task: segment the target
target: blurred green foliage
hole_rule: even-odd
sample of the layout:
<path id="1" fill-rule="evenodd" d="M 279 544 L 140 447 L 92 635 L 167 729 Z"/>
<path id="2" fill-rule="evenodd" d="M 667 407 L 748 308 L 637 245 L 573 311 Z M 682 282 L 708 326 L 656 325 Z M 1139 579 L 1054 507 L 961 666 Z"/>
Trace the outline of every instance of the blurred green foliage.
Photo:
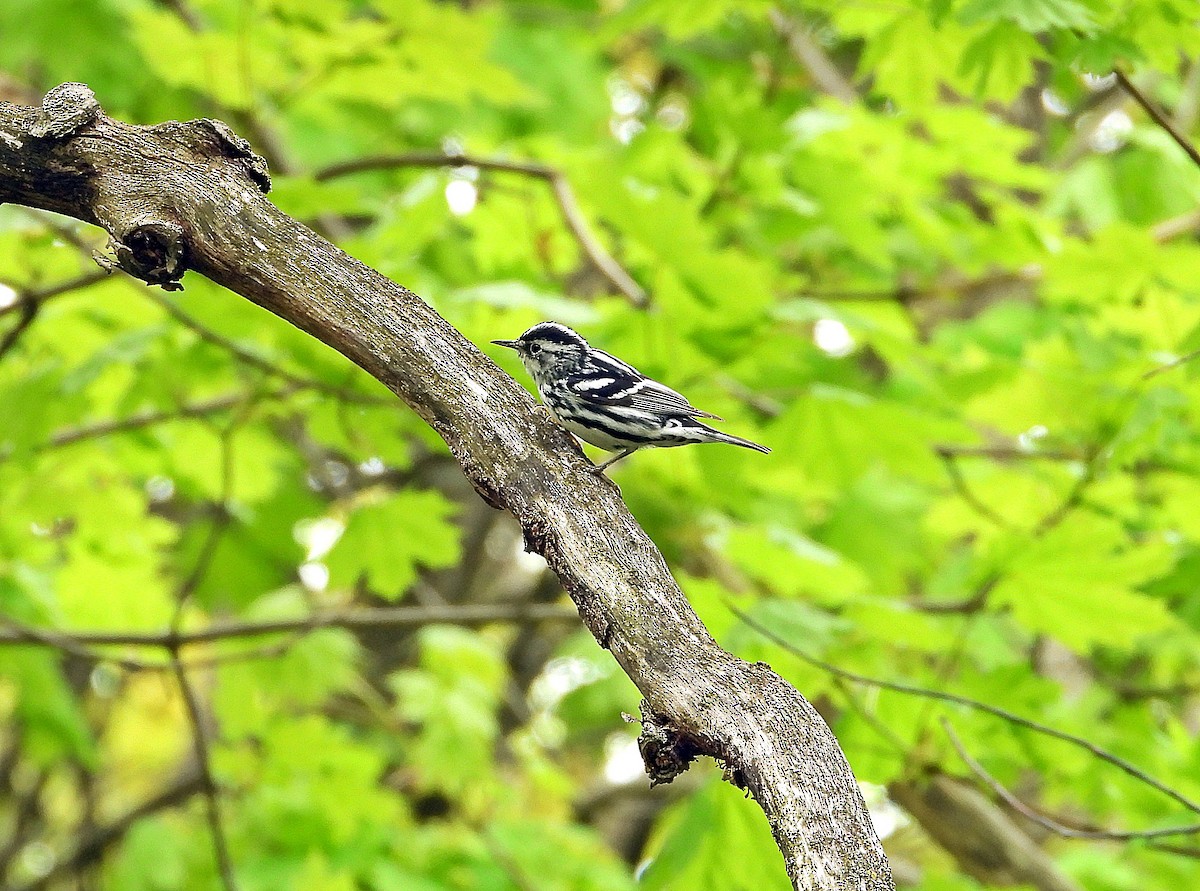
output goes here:
<path id="1" fill-rule="evenodd" d="M 775 451 L 768 457 L 717 446 L 638 454 L 616 470 L 626 499 L 721 642 L 745 658 L 768 660 L 823 709 L 861 781 L 881 787 L 966 770 L 937 722 L 947 714 L 973 756 L 1029 802 L 1071 825 L 1132 829 L 1185 823 L 1181 807 L 1079 749 L 979 713 L 841 682 L 756 634 L 730 614 L 730 601 L 806 652 L 854 672 L 957 692 L 1051 724 L 1120 754 L 1193 799 L 1200 797 L 1200 446 L 1195 410 L 1200 342 L 1200 170 L 1112 78 L 1117 66 L 1190 137 L 1200 108 L 1200 5 L 1192 0 L 931 0 L 799 4 L 736 0 L 333 0 L 8 0 L 0 6 L 0 97 L 30 103 L 59 81 L 87 81 L 110 115 L 137 122 L 221 116 L 271 158 L 277 203 L 427 300 L 479 345 L 547 317 L 567 322 Z M 178 611 L 184 630 L 377 606 L 523 603 L 562 597 L 507 519 L 482 505 L 428 429 L 343 358 L 254 306 L 190 274 L 182 294 L 165 296 L 115 276 L 41 300 L 26 320 L 21 298 L 91 271 L 95 230 L 5 206 L 0 230 L 0 612 L 7 623 L 55 631 L 162 632 Z M 637 693 L 594 642 L 570 623 L 516 623 L 463 627 L 325 629 L 312 634 L 224 640 L 183 650 L 206 717 L 234 867 L 241 889 L 774 889 L 788 885 L 760 811 L 704 768 L 660 796 L 630 770 Z M 119 661 L 164 662 L 162 648 L 123 646 L 92 652 L 7 644 L 0 653 L 0 882 L 18 888 L 61 866 L 49 886 L 158 891 L 218 886 L 202 796 L 147 812 L 94 861 L 71 865 L 77 844 L 151 799 L 190 764 L 192 727 L 171 673 Z M 1118 891 L 1195 886 L 1196 859 L 1149 845 L 1049 840 L 1045 850 L 1083 888 Z M 590 260 L 546 181 L 512 171 L 383 163 L 365 172 L 321 176 L 332 164 L 414 151 L 543 164 L 564 176 L 590 238 L 646 288 L 650 306 L 634 307 Z M 912 887 L 960 891 L 980 882 L 878 793 L 872 799 L 899 875 Z M 527 384 L 509 354 L 494 357 Z"/>

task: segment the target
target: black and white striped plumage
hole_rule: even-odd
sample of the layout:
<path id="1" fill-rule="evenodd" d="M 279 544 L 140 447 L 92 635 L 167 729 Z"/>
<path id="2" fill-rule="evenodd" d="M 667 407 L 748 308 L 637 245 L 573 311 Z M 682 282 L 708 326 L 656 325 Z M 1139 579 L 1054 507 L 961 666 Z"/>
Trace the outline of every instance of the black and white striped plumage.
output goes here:
<path id="1" fill-rule="evenodd" d="M 728 443 L 767 453 L 771 450 L 754 442 L 717 431 L 696 419 L 701 418 L 720 420 L 717 416 L 694 408 L 683 395 L 641 374 L 630 365 L 601 350 L 592 348 L 580 334 L 556 322 L 542 322 L 528 329 L 518 340 L 497 340 L 492 343 L 516 350 L 551 414 L 564 427 L 588 443 L 619 454 L 594 468 L 598 472 L 642 447 L 669 447 L 708 442 Z"/>

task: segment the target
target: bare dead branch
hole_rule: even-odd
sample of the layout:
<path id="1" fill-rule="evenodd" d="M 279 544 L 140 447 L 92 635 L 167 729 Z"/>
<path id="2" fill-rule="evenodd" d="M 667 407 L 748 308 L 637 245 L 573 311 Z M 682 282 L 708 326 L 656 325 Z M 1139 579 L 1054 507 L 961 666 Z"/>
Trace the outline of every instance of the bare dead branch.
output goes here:
<path id="1" fill-rule="evenodd" d="M 121 653 L 113 654 L 102 648 L 117 646 L 128 647 L 186 648 L 195 645 L 267 636 L 284 635 L 279 641 L 253 648 L 180 659 L 185 671 L 241 662 L 279 658 L 305 637 L 324 628 L 355 630 L 381 629 L 410 630 L 436 624 L 446 624 L 473 627 L 498 623 L 529 625 L 545 622 L 577 623 L 579 616 L 574 607 L 549 604 L 487 603 L 479 604 L 368 608 L 344 612 L 317 614 L 289 620 L 217 624 L 191 632 L 68 632 L 34 627 L 9 618 L 0 620 L 0 645 L 38 645 L 55 649 L 92 662 L 110 662 L 128 671 L 171 671 L 173 667 L 171 661 L 154 661 Z"/>
<path id="2" fill-rule="evenodd" d="M 985 519 L 1002 528 L 1012 529 L 1014 525 L 981 500 L 970 487 L 954 455 L 940 449 L 936 449 L 953 487 L 963 501 Z"/>
<path id="3" fill-rule="evenodd" d="M 1133 778 L 1155 789 L 1195 813 L 1200 814 L 1200 805 L 1179 791 L 1156 779 L 1130 762 L 1084 738 L 1016 714 L 1000 707 L 959 695 L 922 687 L 874 678 L 848 671 L 805 652 L 752 618 L 732 604 L 726 606 L 746 625 L 803 661 L 832 675 L 861 684 L 908 695 L 946 702 L 993 715 L 1010 723 L 1071 744 L 1084 749 L 1097 758 L 1116 767 Z"/>
<path id="4" fill-rule="evenodd" d="M 534 412 L 528 395 L 412 294 L 354 261 L 264 201 L 266 171 L 246 145 L 217 121 L 134 128 L 103 117 L 86 87 L 69 84 L 50 93 L 40 110 L 0 105 L 0 198 L 64 212 L 101 225 L 113 236 L 119 266 L 150 283 L 172 286 L 189 266 L 244 294 L 342 351 L 401 395 L 444 438 L 480 493 L 519 518 L 530 546 L 544 554 L 578 604 L 586 623 L 647 695 L 646 713 L 691 751 L 713 753 L 735 767 L 767 814 L 796 887 L 815 888 L 835 877 L 868 888 L 891 888 L 890 874 L 848 767 L 828 730 L 805 700 L 764 666 L 751 666 L 720 651 L 687 604 L 658 553 L 606 483 L 589 477 L 565 433 Z M 227 210 L 236 195 L 237 216 Z"/>
<path id="5" fill-rule="evenodd" d="M 418 151 L 400 154 L 364 157 L 327 166 L 314 174 L 314 179 L 319 182 L 367 171 L 385 170 L 408 167 L 429 168 L 456 167 L 473 167 L 478 169 L 519 174 L 548 183 L 568 229 L 593 267 L 636 307 L 646 307 L 649 295 L 603 247 L 591 233 L 566 176 L 556 168 L 537 162 L 517 161 L 468 155 Z"/>
<path id="6" fill-rule="evenodd" d="M 941 725 L 960 757 L 970 770 L 990 788 L 1002 800 L 1015 811 L 1048 831 L 1065 838 L 1120 841 L 1159 838 L 1200 833 L 1200 823 L 1176 827 L 1142 830 L 1100 830 L 1078 829 L 1067 826 L 1040 813 L 1022 801 L 985 770 L 967 750 L 945 716 L 940 719 Z"/>
<path id="7" fill-rule="evenodd" d="M 0 339 L 0 360 L 4 357 L 16 344 L 33 323 L 40 311 L 40 302 L 26 299 L 17 304 L 20 308 L 20 316 L 16 324 L 11 327 Z"/>
<path id="8" fill-rule="evenodd" d="M 1193 361 L 1200 356 L 1200 350 L 1193 350 L 1169 362 L 1149 370 L 1142 375 L 1142 380 L 1148 380 Z"/>
<path id="9" fill-rule="evenodd" d="M 514 514 L 530 549 L 543 555 L 577 605 L 589 629 L 645 695 L 643 717 L 659 736 L 655 778 L 664 781 L 701 753 L 720 758 L 763 808 L 795 888 L 810 891 L 839 885 L 877 891 L 894 888 L 889 868 L 851 770 L 827 726 L 804 698 L 765 664 L 749 664 L 720 649 L 691 608 L 659 553 L 608 482 L 594 476 L 565 431 L 535 409 L 529 394 L 412 293 L 348 256 L 270 204 L 263 195 L 270 185 L 264 162 L 227 125 L 210 120 L 136 127 L 105 117 L 87 86 L 67 83 L 48 93 L 40 109 L 0 103 L 0 199 L 58 212 L 102 226 L 111 236 L 116 266 L 150 284 L 174 289 L 189 268 L 242 295 L 334 347 L 388 386 L 434 428 L 485 500 Z"/>
<path id="10" fill-rule="evenodd" d="M 110 661 L 129 671 L 137 671 L 158 667 L 143 660 L 121 655 L 113 656 L 100 652 L 71 634 L 52 629 L 34 627 L 10 617 L 0 617 L 2 642 L 13 644 L 38 644 L 93 662 Z"/>
<path id="11" fill-rule="evenodd" d="M 1001 462 L 1020 461 L 1087 461 L 1089 456 L 1081 452 L 1061 449 L 1026 448 L 1014 443 L 977 446 L 954 444 L 938 444 L 933 447 L 939 457 L 950 458 L 977 457 Z"/>

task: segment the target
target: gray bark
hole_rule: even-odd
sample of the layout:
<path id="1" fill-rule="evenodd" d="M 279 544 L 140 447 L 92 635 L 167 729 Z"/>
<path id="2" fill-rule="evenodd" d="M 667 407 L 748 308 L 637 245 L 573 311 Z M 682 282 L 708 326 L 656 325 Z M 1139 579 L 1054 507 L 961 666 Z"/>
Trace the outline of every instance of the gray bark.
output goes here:
<path id="1" fill-rule="evenodd" d="M 911 814 L 932 838 L 953 857 L 963 871 L 986 885 L 1007 886 L 1018 885 L 1031 886 L 1042 891 L 1081 891 L 1080 886 L 1058 868 L 1053 859 L 1000 808 L 967 782 L 943 774 L 937 774 L 910 782 L 896 782 L 889 787 L 892 798 Z"/>
<path id="2" fill-rule="evenodd" d="M 205 120 L 137 128 L 105 117 L 87 86 L 69 83 L 49 92 L 40 110 L 0 102 L 0 200 L 56 211 L 98 225 L 110 234 L 119 268 L 149 283 L 174 289 L 187 268 L 209 277 L 332 346 L 388 386 L 437 431 L 483 499 L 517 517 L 530 549 L 543 555 L 561 580 L 590 630 L 644 694 L 642 748 L 652 782 L 668 781 L 700 754 L 717 757 L 763 808 L 796 889 L 892 889 L 891 873 L 848 763 L 826 724 L 803 697 L 764 663 L 749 664 L 720 649 L 688 604 L 660 554 L 607 480 L 592 475 L 569 435 L 536 409 L 530 395 L 415 295 L 346 254 L 273 206 L 264 196 L 270 185 L 264 163 L 222 123 Z"/>

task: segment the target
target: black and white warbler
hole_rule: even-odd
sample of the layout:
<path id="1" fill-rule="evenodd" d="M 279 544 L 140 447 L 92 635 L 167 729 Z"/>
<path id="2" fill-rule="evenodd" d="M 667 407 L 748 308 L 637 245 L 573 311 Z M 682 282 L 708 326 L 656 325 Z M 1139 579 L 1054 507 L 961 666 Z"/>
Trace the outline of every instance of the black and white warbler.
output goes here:
<path id="1" fill-rule="evenodd" d="M 630 365 L 601 350 L 591 347 L 579 333 L 556 322 L 542 322 L 528 329 L 516 340 L 496 340 L 491 343 L 516 350 L 550 413 L 562 426 L 588 443 L 618 454 L 591 469 L 598 473 L 642 447 L 670 447 L 709 442 L 727 443 L 767 453 L 771 450 L 757 443 L 721 432 L 701 423 L 697 418 L 722 420 L 717 416 L 694 407 L 683 395 L 643 375 Z"/>

